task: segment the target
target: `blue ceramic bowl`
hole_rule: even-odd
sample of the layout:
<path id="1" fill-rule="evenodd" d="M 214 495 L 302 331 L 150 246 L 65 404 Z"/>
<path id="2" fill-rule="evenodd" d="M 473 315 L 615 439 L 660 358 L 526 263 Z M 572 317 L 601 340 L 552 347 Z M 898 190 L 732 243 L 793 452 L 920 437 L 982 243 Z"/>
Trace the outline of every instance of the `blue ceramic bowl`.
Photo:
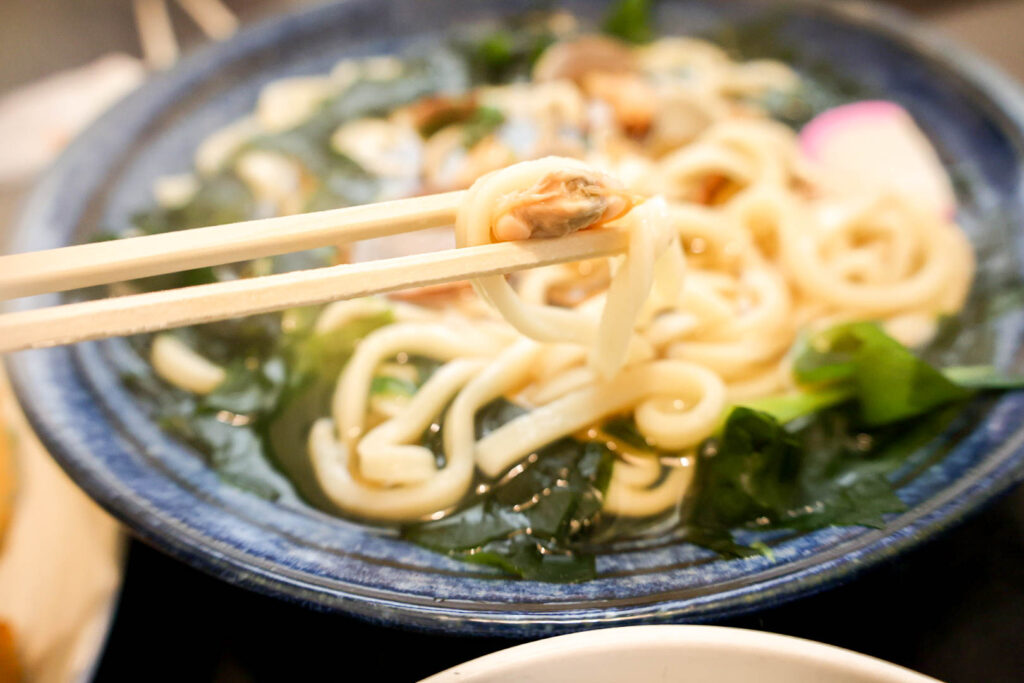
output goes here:
<path id="1" fill-rule="evenodd" d="M 693 546 L 670 541 L 619 549 L 599 558 L 599 579 L 574 586 L 508 580 L 311 509 L 266 502 L 223 483 L 195 452 L 163 433 L 119 382 L 117 367 L 127 361 L 122 343 L 114 341 L 19 354 L 7 360 L 18 394 L 35 428 L 61 465 L 92 496 L 143 538 L 182 560 L 233 583 L 323 609 L 345 611 L 375 620 L 462 633 L 533 636 L 599 625 L 708 620 L 817 591 L 926 539 L 1024 478 L 1024 393 L 1007 395 L 967 410 L 947 434 L 914 457 L 897 479 L 910 510 L 891 519 L 885 529 L 837 528 L 774 539 L 774 556 L 725 561 Z M 16 251 L 56 247 L 82 238 L 101 225 L 123 225 L 126 215 L 146 203 L 151 182 L 157 175 L 189 168 L 192 150 L 205 134 L 251 109 L 260 85 L 285 75 L 323 72 L 343 56 L 394 51 L 406 42 L 450 31 L 451 24 L 492 19 L 523 10 L 532 3 L 494 0 L 352 0 L 277 18 L 197 54 L 133 94 L 78 139 L 36 188 L 17 232 Z M 784 12 L 773 9 L 780 38 L 798 48 L 804 59 L 826 63 L 840 74 L 908 107 L 961 176 L 976 180 L 962 194 L 962 219 L 976 244 L 998 242 L 1003 259 L 1022 250 L 1024 99 L 1011 81 L 975 57 L 887 11 L 866 5 L 797 3 Z M 657 24 L 663 33 L 700 33 L 762 17 L 763 3 L 709 2 L 662 3 Z M 1018 315 L 1000 325 L 997 350 L 1004 361 L 1017 351 L 1024 323 Z M 577 1 L 564 4 L 585 17 L 594 17 L 603 3 Z"/>

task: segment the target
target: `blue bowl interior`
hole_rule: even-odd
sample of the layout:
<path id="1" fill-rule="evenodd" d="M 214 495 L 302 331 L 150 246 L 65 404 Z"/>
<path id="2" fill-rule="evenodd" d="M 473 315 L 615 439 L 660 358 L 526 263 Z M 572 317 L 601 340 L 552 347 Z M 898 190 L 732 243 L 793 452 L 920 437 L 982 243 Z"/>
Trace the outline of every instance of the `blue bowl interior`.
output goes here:
<path id="1" fill-rule="evenodd" d="M 773 556 L 724 561 L 692 545 L 654 541 L 600 556 L 598 580 L 572 586 L 508 580 L 304 506 L 271 503 L 224 484 L 196 452 L 164 434 L 120 382 L 118 373 L 136 360 L 121 340 L 19 354 L 8 362 L 19 396 L 35 427 L 56 458 L 86 491 L 147 539 L 184 560 L 235 583 L 320 607 L 347 611 L 377 620 L 466 633 L 528 636 L 601 624 L 672 620 L 707 620 L 816 590 L 923 539 L 1022 478 L 1024 432 L 1019 425 L 1024 393 L 973 404 L 943 437 L 916 454 L 897 477 L 909 511 L 890 520 L 885 529 L 838 528 L 776 538 Z M 528 8 L 529 2 L 441 2 L 352 0 L 281 17 L 198 54 L 129 97 L 79 139 L 35 190 L 19 228 L 15 250 L 43 249 L 73 242 L 99 229 L 123 229 L 130 214 L 146 205 L 156 176 L 189 169 L 195 147 L 208 133 L 251 110 L 261 85 L 286 75 L 323 73 L 344 56 L 394 52 L 411 43 L 449 35 L 453 24 L 484 22 Z M 976 59 L 906 26 L 900 17 L 871 8 L 849 13 L 801 2 L 785 11 L 769 10 L 778 23 L 779 38 L 799 48 L 798 67 L 823 62 L 850 79 L 908 108 L 935 142 L 952 172 L 961 179 L 961 220 L 984 259 L 981 270 L 1014 267 L 1024 245 L 1021 234 L 1024 108 L 1014 86 Z M 765 17 L 764 5 L 752 2 L 681 2 L 661 5 L 657 24 L 663 33 L 699 34 Z M 998 330 L 997 354 L 1003 363 L 1014 360 L 1024 326 L 1021 316 L 1009 316 Z M 597 17 L 600 2 L 563 3 L 583 17 Z M 51 296 L 20 304 L 52 303 Z"/>

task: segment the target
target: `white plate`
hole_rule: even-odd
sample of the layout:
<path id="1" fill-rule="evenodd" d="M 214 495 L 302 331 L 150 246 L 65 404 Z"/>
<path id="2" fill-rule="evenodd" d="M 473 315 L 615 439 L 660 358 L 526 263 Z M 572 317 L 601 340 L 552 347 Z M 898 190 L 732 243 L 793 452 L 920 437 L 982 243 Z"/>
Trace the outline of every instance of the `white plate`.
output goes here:
<path id="1" fill-rule="evenodd" d="M 528 643 L 473 660 L 426 679 L 423 683 L 563 683 L 570 681 L 594 683 L 821 683 L 937 683 L 934 679 L 868 656 L 806 640 L 756 631 L 712 626 L 635 626 L 577 633 Z"/>

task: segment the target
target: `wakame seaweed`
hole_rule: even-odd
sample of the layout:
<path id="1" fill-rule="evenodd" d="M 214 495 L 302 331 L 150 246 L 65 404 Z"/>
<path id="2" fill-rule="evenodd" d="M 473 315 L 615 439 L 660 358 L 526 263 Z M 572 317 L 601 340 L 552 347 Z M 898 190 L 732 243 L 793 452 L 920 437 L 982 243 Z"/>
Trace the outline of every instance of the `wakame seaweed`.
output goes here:
<path id="1" fill-rule="evenodd" d="M 948 425 L 958 408 L 928 414 L 913 422 L 865 432 L 849 410 L 833 409 L 817 415 L 803 427 L 791 429 L 768 414 L 740 406 L 731 411 L 720 435 L 702 444 L 693 489 L 684 511 L 691 541 L 729 555 L 747 555 L 754 549 L 736 544 L 731 533 L 738 528 L 765 529 L 787 528 L 808 531 L 832 525 L 883 526 L 883 515 L 906 509 L 887 476 L 905 462 L 908 455 Z"/>
<path id="2" fill-rule="evenodd" d="M 585 580 L 595 577 L 595 556 L 575 547 L 598 518 L 611 473 L 613 453 L 602 444 L 564 438 L 541 449 L 511 476 L 467 507 L 441 520 L 408 526 L 403 531 L 403 538 L 467 561 L 495 566 L 525 579 L 564 582 Z M 477 438 L 482 437 L 524 412 L 522 408 L 500 398 L 482 409 L 476 417 Z M 427 432 L 425 443 L 439 452 L 440 443 L 434 432 Z"/>
<path id="3" fill-rule="evenodd" d="M 453 41 L 454 49 L 463 56 L 469 69 L 471 79 L 474 84 L 493 84 L 527 79 L 534 64 L 545 49 L 559 38 L 548 24 L 546 13 L 521 15 L 512 19 L 507 26 Z"/>
<path id="4" fill-rule="evenodd" d="M 746 555 L 754 549 L 736 544 L 731 533 L 738 528 L 812 530 L 834 525 L 883 526 L 885 514 L 905 510 L 888 477 L 907 461 L 909 456 L 947 428 L 977 391 L 1024 387 L 1024 378 L 984 366 L 957 366 L 938 370 L 887 335 L 875 323 L 863 322 L 838 325 L 807 339 L 794 361 L 794 377 L 803 384 L 803 394 L 758 399 L 732 409 L 719 433 L 701 444 L 695 482 L 684 512 L 691 541 L 728 555 Z"/>
<path id="5" fill-rule="evenodd" d="M 295 498 L 294 486 L 273 465 L 291 475 L 298 449 L 304 448 L 305 435 L 284 426 L 293 415 L 296 425 L 308 425 L 314 416 L 326 415 L 330 388 L 358 338 L 382 320 L 327 335 L 314 335 L 311 330 L 312 314 L 290 311 L 291 321 L 306 320 L 287 333 L 282 330 L 282 314 L 266 314 L 174 331 L 190 345 L 228 368 L 227 380 L 207 397 L 193 397 L 163 384 L 149 371 L 134 372 L 124 380 L 150 401 L 156 417 L 172 431 L 198 448 L 225 479 L 267 498 Z M 409 57 L 404 73 L 390 80 L 357 83 L 344 94 L 324 103 L 309 120 L 290 130 L 254 138 L 234 155 L 253 149 L 272 150 L 292 158 L 315 183 L 307 209 L 325 209 L 370 201 L 377 181 L 351 159 L 334 151 L 329 143 L 330 134 L 345 121 L 393 109 L 430 92 L 462 90 L 467 86 L 466 68 L 450 52 L 439 50 Z M 130 227 L 112 231 L 150 234 L 246 220 L 266 215 L 244 182 L 227 165 L 224 170 L 202 177 L 197 191 L 184 205 L 168 208 L 156 207 L 132 215 Z M 199 269 L 149 278 L 132 283 L 141 290 L 167 289 L 327 265 L 333 251 L 320 249 L 220 267 Z M 137 337 L 132 344 L 142 354 L 148 353 L 148 337 Z M 298 488 L 308 489 L 308 478 Z"/>
<path id="6" fill-rule="evenodd" d="M 603 31 L 607 34 L 632 43 L 643 43 L 651 41 L 654 37 L 652 14 L 652 0 L 619 0 L 610 7 L 602 26 Z"/>

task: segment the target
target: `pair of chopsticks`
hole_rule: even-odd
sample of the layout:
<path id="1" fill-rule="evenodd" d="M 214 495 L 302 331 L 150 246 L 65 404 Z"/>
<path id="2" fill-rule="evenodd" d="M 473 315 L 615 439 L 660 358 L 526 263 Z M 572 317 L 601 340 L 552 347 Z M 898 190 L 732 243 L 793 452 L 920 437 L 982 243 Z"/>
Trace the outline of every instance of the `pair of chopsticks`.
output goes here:
<path id="1" fill-rule="evenodd" d="M 611 255 L 626 250 L 627 236 L 615 229 L 590 229 L 564 237 L 508 242 L 353 264 L 349 264 L 61 305 L 0 315 L 0 353 L 68 344 L 106 337 L 130 335 L 346 299 L 511 272 L 546 265 Z M 0 256 L 0 300 L 75 289 L 374 238 L 452 225 L 465 190 L 345 208 L 4 256 Z"/>
<path id="2" fill-rule="evenodd" d="M 135 19 L 144 58 L 148 66 L 155 69 L 167 69 L 177 61 L 180 51 L 166 0 L 133 0 Z M 221 0 L 177 0 L 177 4 L 184 10 L 206 36 L 213 40 L 222 40 L 233 34 L 238 28 L 238 19 Z"/>

